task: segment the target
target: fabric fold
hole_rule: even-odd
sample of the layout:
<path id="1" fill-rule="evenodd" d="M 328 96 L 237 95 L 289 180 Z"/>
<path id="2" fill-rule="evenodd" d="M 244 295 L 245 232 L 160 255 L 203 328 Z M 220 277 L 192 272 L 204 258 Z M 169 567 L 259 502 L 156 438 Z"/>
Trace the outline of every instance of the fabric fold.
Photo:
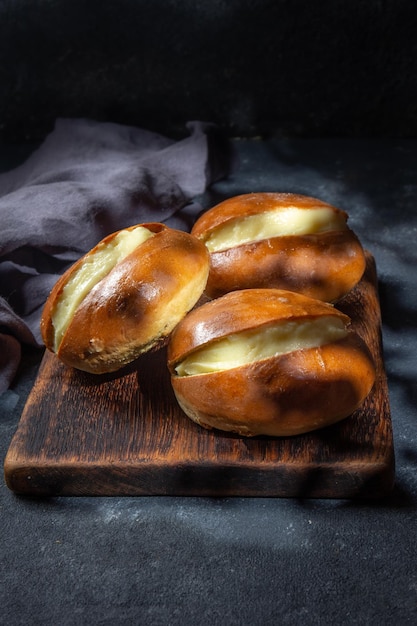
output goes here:
<path id="1" fill-rule="evenodd" d="M 109 233 L 141 222 L 160 221 L 188 231 L 201 209 L 198 198 L 212 183 L 228 174 L 232 165 L 226 141 L 215 125 L 191 121 L 187 126 L 189 133 L 184 139 L 174 140 L 143 129 L 85 119 L 57 119 L 54 129 L 24 163 L 11 171 L 0 174 L 0 341 L 0 393 L 9 387 L 18 366 L 22 343 L 41 346 L 39 323 L 42 309 L 51 288 L 58 277 L 67 267 Z"/>

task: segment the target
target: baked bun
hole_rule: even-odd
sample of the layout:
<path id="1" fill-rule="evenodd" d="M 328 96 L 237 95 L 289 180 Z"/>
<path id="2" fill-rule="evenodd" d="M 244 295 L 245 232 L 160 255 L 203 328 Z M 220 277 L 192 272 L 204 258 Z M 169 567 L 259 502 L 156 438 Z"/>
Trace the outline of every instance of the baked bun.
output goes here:
<path id="1" fill-rule="evenodd" d="M 182 317 L 195 305 L 204 291 L 209 270 L 209 255 L 204 244 L 188 233 L 170 228 L 160 223 L 147 223 L 133 226 L 109 235 L 64 273 L 52 290 L 44 308 L 41 323 L 42 336 L 46 347 L 68 365 L 85 371 L 98 374 L 116 371 L 139 356 L 162 343 Z"/>
<path id="2" fill-rule="evenodd" d="M 181 321 L 172 334 L 168 346 L 168 363 L 173 389 L 180 406 L 191 419 L 204 427 L 232 431 L 244 436 L 262 435 L 273 436 L 288 436 L 308 432 L 334 423 L 348 416 L 359 407 L 373 386 L 375 371 L 371 354 L 362 339 L 350 329 L 350 318 L 329 304 L 290 291 L 274 289 L 253 289 L 232 292 L 202 305 L 192 311 Z"/>
<path id="3" fill-rule="evenodd" d="M 250 288 L 280 288 L 298 292 L 328 302 L 335 302 L 352 289 L 362 276 L 365 268 L 365 257 L 363 249 L 357 237 L 347 225 L 347 216 L 345 212 L 315 198 L 287 193 L 253 193 L 233 197 L 208 210 L 197 220 L 191 232 L 206 244 L 211 254 L 211 267 L 206 290 L 207 295 L 213 298 L 234 290 Z"/>

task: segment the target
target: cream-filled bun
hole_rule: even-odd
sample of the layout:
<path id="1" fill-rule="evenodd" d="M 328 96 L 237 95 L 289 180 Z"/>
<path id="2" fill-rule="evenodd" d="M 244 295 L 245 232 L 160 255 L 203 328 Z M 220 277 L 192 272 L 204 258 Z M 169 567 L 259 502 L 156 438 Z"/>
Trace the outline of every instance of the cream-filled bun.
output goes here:
<path id="1" fill-rule="evenodd" d="M 201 297 L 205 287 L 209 270 L 209 254 L 204 244 L 188 233 L 170 228 L 160 223 L 147 223 L 133 226 L 109 235 L 65 272 L 53 288 L 45 305 L 41 321 L 41 331 L 45 346 L 69 366 L 97 374 L 115 371 L 134 360 L 141 354 L 163 343 L 176 325 Z"/>
<path id="2" fill-rule="evenodd" d="M 173 389 L 180 406 L 189 417 L 203 427 L 235 432 L 244 436 L 264 435 L 271 436 L 290 436 L 318 429 L 344 419 L 360 406 L 374 385 L 375 373 L 373 359 L 363 340 L 350 329 L 350 318 L 329 304 L 290 291 L 274 289 L 253 289 L 232 292 L 202 305 L 189 313 L 179 324 L 171 335 L 168 345 L 168 363 Z"/>
<path id="3" fill-rule="evenodd" d="M 361 243 L 347 224 L 348 216 L 345 212 L 317 199 L 301 195 L 286 193 L 252 193 L 234 197 L 224 201 L 202 214 L 196 222 L 191 232 L 206 244 L 211 254 L 211 267 L 206 289 L 208 297 L 217 297 L 230 291 L 249 288 L 280 288 L 298 292 L 328 302 L 335 302 L 352 289 L 362 276 L 365 268 L 365 256 Z"/>

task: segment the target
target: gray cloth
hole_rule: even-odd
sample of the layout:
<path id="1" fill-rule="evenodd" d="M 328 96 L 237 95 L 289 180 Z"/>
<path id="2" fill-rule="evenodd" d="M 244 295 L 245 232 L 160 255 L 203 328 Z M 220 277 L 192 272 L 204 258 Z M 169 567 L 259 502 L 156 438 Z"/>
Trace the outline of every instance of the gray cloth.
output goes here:
<path id="1" fill-rule="evenodd" d="M 222 142 L 214 126 L 198 122 L 188 123 L 189 137 L 176 141 L 145 130 L 114 124 L 83 120 L 60 119 L 42 145 L 19 167 L 0 176 L 0 393 L 9 387 L 19 363 L 22 344 L 41 346 L 39 326 L 41 311 L 50 290 L 60 274 L 72 263 L 109 233 L 134 224 L 149 221 L 162 221 L 187 231 L 201 207 L 194 199 L 214 181 L 227 173 L 227 161 L 222 161 Z"/>

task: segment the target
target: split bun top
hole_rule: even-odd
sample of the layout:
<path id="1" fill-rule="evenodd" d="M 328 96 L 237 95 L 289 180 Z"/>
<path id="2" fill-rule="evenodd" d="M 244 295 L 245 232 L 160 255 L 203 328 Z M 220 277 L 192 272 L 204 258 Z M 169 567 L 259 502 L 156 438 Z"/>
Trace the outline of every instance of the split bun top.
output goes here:
<path id="1" fill-rule="evenodd" d="M 147 223 L 133 226 L 109 235 L 65 272 L 53 288 L 44 308 L 41 323 L 42 337 L 47 348 L 55 353 L 67 365 L 93 373 L 102 373 L 114 371 L 134 360 L 141 354 L 163 343 L 177 323 L 196 303 L 204 291 L 209 269 L 209 255 L 204 244 L 189 234 L 158 223 Z"/>
<path id="2" fill-rule="evenodd" d="M 262 435 L 273 436 L 286 436 L 304 433 L 332 424 L 350 415 L 363 401 L 374 384 L 375 374 L 373 359 L 364 341 L 350 328 L 351 319 L 330 304 L 293 292 L 275 289 L 253 289 L 230 292 L 191 311 L 178 325 L 172 334 L 168 346 L 168 361 L 173 389 L 179 403 L 186 414 L 201 426 L 235 432 L 244 436 Z"/>
<path id="3" fill-rule="evenodd" d="M 217 297 L 233 290 L 252 288 L 279 288 L 293 291 L 328 302 L 335 302 L 349 292 L 362 276 L 365 268 L 365 257 L 363 249 L 356 235 L 347 225 L 348 216 L 345 212 L 320 200 L 299 194 L 266 192 L 240 195 L 226 200 L 205 212 L 194 224 L 191 233 L 205 243 L 210 253 L 210 272 L 205 292 L 210 297 Z"/>

